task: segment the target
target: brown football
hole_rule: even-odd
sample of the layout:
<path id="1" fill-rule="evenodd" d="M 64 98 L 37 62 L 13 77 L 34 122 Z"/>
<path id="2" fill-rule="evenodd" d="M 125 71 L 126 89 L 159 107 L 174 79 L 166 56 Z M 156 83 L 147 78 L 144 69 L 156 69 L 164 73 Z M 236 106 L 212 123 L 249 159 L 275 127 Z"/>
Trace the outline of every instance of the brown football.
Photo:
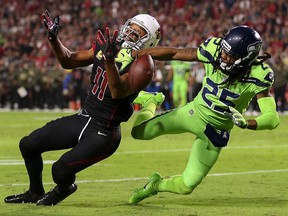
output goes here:
<path id="1" fill-rule="evenodd" d="M 147 54 L 140 56 L 134 60 L 129 70 L 129 81 L 132 88 L 134 92 L 138 92 L 144 89 L 148 86 L 152 79 L 154 75 L 154 69 L 155 71 L 154 62 L 151 56 Z"/>

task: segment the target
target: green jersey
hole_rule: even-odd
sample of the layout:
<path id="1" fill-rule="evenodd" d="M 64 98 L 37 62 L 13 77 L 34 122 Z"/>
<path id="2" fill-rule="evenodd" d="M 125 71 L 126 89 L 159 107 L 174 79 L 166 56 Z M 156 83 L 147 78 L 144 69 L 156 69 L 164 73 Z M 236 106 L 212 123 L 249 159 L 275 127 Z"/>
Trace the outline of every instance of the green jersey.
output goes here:
<path id="1" fill-rule="evenodd" d="M 187 79 L 186 74 L 190 72 L 191 67 L 190 63 L 182 61 L 173 60 L 172 62 L 171 60 L 171 66 L 173 70 L 173 83 L 182 82 L 187 82 Z"/>
<path id="2" fill-rule="evenodd" d="M 194 99 L 195 109 L 203 119 L 219 129 L 231 129 L 233 125 L 232 121 L 223 114 L 224 110 L 228 110 L 228 106 L 232 106 L 241 113 L 245 111 L 253 97 L 259 93 L 271 87 L 273 83 L 273 71 L 267 64 L 263 63 L 259 65 L 252 66 L 251 71 L 247 79 L 240 81 L 236 81 L 232 84 L 221 84 L 228 76 L 218 69 L 215 71 L 211 63 L 207 62 L 215 62 L 220 50 L 216 48 L 220 45 L 221 38 L 209 38 L 199 46 L 197 53 L 198 59 L 208 63 L 204 63 L 206 74 L 203 80 L 203 86 L 197 97 Z"/>

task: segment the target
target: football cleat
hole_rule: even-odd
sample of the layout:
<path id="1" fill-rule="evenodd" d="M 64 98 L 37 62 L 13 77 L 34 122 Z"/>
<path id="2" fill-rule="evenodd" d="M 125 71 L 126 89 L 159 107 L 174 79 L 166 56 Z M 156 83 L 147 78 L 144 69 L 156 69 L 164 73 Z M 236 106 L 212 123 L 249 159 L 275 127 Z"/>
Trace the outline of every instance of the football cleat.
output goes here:
<path id="1" fill-rule="evenodd" d="M 140 91 L 137 97 L 133 102 L 134 104 L 138 104 L 142 106 L 142 107 L 149 101 L 153 102 L 154 103 L 158 106 L 162 104 L 164 102 L 165 98 L 165 96 L 160 92 L 152 92 Z"/>
<path id="2" fill-rule="evenodd" d="M 25 192 L 20 194 L 10 195 L 12 196 L 7 196 L 4 200 L 5 203 L 36 203 L 43 195 L 42 193 L 41 195 L 30 192 L 30 190 L 29 190 Z"/>
<path id="3" fill-rule="evenodd" d="M 77 186 L 74 182 L 69 188 L 70 189 L 66 192 L 59 191 L 59 190 L 58 186 L 57 186 L 49 191 L 49 192 L 45 194 L 42 198 L 37 201 L 36 205 L 53 206 L 64 200 L 67 197 L 73 193 L 77 190 Z"/>
<path id="4" fill-rule="evenodd" d="M 154 189 L 156 184 L 158 184 L 161 180 L 162 178 L 159 173 L 155 172 L 149 177 L 149 179 L 145 186 L 141 188 L 136 189 L 132 195 L 130 196 L 129 200 L 129 204 L 136 204 L 143 200 L 144 199 L 157 194 L 158 192 Z"/>

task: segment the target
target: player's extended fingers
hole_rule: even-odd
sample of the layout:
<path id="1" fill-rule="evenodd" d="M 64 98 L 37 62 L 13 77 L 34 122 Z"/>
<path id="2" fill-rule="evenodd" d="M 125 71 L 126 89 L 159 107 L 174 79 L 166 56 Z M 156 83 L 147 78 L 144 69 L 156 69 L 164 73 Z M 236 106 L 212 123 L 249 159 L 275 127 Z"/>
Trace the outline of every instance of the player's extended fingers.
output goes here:
<path id="1" fill-rule="evenodd" d="M 235 113 L 239 113 L 239 111 L 235 109 L 235 108 L 230 106 L 229 109 L 231 112 L 237 114 Z"/>
<path id="2" fill-rule="evenodd" d="M 47 24 L 47 17 L 46 13 L 42 13 L 42 18 L 44 22 L 45 20 Z"/>
<path id="3" fill-rule="evenodd" d="M 99 45 L 103 45 L 103 41 L 100 39 L 98 35 L 96 36 L 96 40 Z"/>
<path id="4" fill-rule="evenodd" d="M 101 31 L 99 29 L 97 32 L 96 39 L 99 44 L 102 45 L 106 42 L 106 40 Z"/>
<path id="5" fill-rule="evenodd" d="M 44 20 L 45 20 L 47 24 L 47 26 L 54 24 L 53 23 L 47 10 L 46 9 L 45 13 L 42 14 L 43 21 Z"/>
<path id="6" fill-rule="evenodd" d="M 60 16 L 58 15 L 57 15 L 54 22 L 56 25 L 59 25 L 60 20 Z"/>
<path id="7" fill-rule="evenodd" d="M 46 29 L 48 29 L 49 28 L 47 23 L 46 19 L 43 19 L 43 24 Z"/>
<path id="8" fill-rule="evenodd" d="M 235 116 L 234 114 L 235 118 L 240 119 L 243 117 L 241 114 L 235 114 Z"/>
<path id="9" fill-rule="evenodd" d="M 105 29 L 105 37 L 107 41 L 111 42 L 110 34 L 110 30 L 107 26 Z"/>
<path id="10" fill-rule="evenodd" d="M 115 42 L 118 35 L 118 30 L 115 30 L 113 34 L 112 40 L 113 44 Z"/>
<path id="11" fill-rule="evenodd" d="M 100 36 L 96 35 L 96 40 L 99 45 L 103 45 L 103 43 L 99 37 Z"/>
<path id="12" fill-rule="evenodd" d="M 51 20 L 50 15 L 48 11 L 49 10 L 45 10 L 45 15 L 46 13 L 47 18 Z"/>

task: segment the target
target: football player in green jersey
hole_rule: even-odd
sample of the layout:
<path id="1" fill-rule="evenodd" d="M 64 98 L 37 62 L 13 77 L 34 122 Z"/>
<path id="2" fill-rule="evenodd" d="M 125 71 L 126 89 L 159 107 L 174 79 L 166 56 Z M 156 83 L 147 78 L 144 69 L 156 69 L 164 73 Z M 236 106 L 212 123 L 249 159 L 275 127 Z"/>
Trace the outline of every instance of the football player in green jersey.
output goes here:
<path id="1" fill-rule="evenodd" d="M 191 64 L 188 62 L 173 60 L 175 61 L 171 61 L 171 69 L 169 72 L 169 79 L 173 80 L 172 92 L 173 102 L 174 107 L 184 106 L 187 102 L 188 81 L 188 76 L 191 70 Z"/>
<path id="2" fill-rule="evenodd" d="M 259 34 L 252 28 L 245 26 L 238 26 L 229 30 L 223 38 L 209 38 L 197 48 L 183 48 L 161 47 L 138 51 L 138 56 L 147 53 L 157 60 L 168 60 L 199 61 L 205 64 L 206 75 L 203 80 L 203 85 L 201 90 L 194 100 L 186 105 L 160 115 L 154 116 L 156 106 L 163 101 L 162 93 L 149 93 L 141 92 L 134 102 L 139 104 L 143 107 L 135 121 L 131 134 L 135 139 L 148 140 L 164 134 L 172 134 L 190 132 L 196 135 L 186 168 L 182 174 L 168 178 L 163 178 L 156 172 L 152 174 L 145 186 L 136 190 L 129 199 L 129 203 L 135 204 L 150 196 L 155 195 L 159 192 L 169 192 L 179 194 L 190 194 L 198 186 L 217 160 L 222 148 L 228 144 L 230 130 L 235 125 L 243 129 L 260 130 L 276 128 L 279 123 L 279 118 L 274 100 L 269 91 L 273 81 L 273 71 L 264 61 L 271 56 L 267 53 L 261 54 L 262 40 Z M 257 118 L 246 120 L 242 115 L 255 95 L 261 112 Z"/>

